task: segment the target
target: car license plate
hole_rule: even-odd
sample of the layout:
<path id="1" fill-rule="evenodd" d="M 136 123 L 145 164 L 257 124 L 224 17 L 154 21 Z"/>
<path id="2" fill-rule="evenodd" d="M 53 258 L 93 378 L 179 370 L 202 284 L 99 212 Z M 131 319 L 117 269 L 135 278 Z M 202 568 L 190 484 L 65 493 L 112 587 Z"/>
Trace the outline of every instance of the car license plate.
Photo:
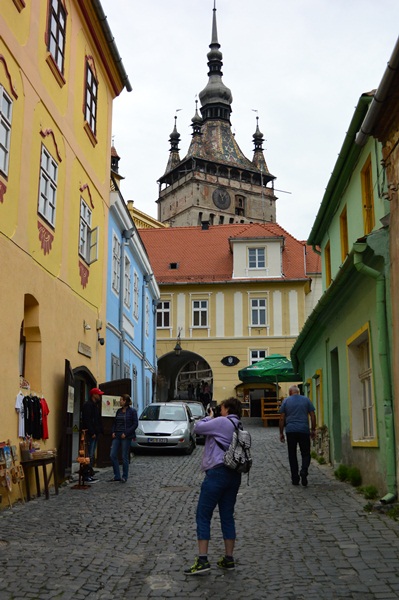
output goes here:
<path id="1" fill-rule="evenodd" d="M 167 439 L 165 438 L 148 438 L 148 443 L 152 443 L 165 444 L 167 443 Z"/>

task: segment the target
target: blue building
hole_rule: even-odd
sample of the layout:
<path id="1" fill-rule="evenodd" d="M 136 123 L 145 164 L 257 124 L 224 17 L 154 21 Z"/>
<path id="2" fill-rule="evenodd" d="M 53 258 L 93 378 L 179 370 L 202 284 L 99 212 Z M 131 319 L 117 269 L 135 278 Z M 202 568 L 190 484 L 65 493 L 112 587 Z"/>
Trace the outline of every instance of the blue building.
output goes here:
<path id="1" fill-rule="evenodd" d="M 100 343 L 106 343 L 106 378 L 108 390 L 102 386 L 107 394 L 130 393 L 133 404 L 140 414 L 144 407 L 152 401 L 156 387 L 155 383 L 157 366 L 156 347 L 156 311 L 160 293 L 144 246 L 118 186 L 120 179 L 117 173 L 119 157 L 113 151 L 111 181 L 111 197 L 108 230 L 107 302 L 106 313 L 105 340 L 102 337 L 104 329 L 98 329 Z M 121 382 L 120 388 L 115 384 Z"/>

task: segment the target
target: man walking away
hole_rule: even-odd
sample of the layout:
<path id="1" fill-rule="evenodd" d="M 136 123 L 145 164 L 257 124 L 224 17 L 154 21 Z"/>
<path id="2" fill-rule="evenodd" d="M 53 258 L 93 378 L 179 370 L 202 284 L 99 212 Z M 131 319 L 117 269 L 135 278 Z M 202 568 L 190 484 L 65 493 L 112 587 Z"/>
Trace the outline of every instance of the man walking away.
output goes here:
<path id="1" fill-rule="evenodd" d="M 294 385 L 289 388 L 289 396 L 284 399 L 279 410 L 280 416 L 279 422 L 280 438 L 281 443 L 285 442 L 284 427 L 285 427 L 292 484 L 299 485 L 299 480 L 305 488 L 308 484 L 308 469 L 311 461 L 310 450 L 310 436 L 313 440 L 315 436 L 316 425 L 315 408 L 311 401 L 306 397 L 301 395 L 298 386 Z M 297 446 L 299 445 L 302 459 L 301 469 L 298 473 Z M 309 428 L 309 416 L 311 423 L 311 431 Z"/>

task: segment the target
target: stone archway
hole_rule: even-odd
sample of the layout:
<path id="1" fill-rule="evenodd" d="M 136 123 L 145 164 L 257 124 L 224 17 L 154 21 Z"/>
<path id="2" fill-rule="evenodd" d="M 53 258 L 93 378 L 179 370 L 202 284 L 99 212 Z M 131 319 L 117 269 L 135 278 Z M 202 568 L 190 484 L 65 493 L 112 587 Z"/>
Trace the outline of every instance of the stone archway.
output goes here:
<path id="1" fill-rule="evenodd" d="M 178 356 L 173 352 L 168 353 L 159 358 L 158 363 L 157 388 L 157 401 L 161 402 L 176 399 L 188 400 L 188 386 L 190 382 L 194 388 L 204 380 L 208 383 L 211 391 L 213 382 L 213 373 L 207 361 L 201 356 L 192 352 L 182 350 Z"/>

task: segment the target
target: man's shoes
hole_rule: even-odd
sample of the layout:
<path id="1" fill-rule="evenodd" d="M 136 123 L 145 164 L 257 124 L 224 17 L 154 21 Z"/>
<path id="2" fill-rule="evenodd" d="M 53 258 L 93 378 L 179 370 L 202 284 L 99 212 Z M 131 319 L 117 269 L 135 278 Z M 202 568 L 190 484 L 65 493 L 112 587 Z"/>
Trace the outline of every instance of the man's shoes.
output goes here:
<path id="1" fill-rule="evenodd" d="M 303 473 L 300 474 L 302 486 L 306 487 L 308 484 L 307 474 Z"/>
<path id="2" fill-rule="evenodd" d="M 120 483 L 121 479 L 120 478 L 116 478 L 114 477 L 108 481 L 112 482 L 116 482 L 119 481 Z"/>
<path id="3" fill-rule="evenodd" d="M 122 482 L 120 483 L 126 483 L 127 479 L 122 477 L 120 481 Z"/>
<path id="4" fill-rule="evenodd" d="M 199 575 L 207 572 L 211 570 L 210 563 L 206 560 L 201 560 L 198 556 L 195 560 L 194 564 L 189 568 L 184 570 L 184 574 L 187 575 Z"/>
<path id="5" fill-rule="evenodd" d="M 234 559 L 225 557 L 223 557 L 217 561 L 217 566 L 222 569 L 227 570 L 234 570 L 235 568 L 235 564 Z"/>
<path id="6" fill-rule="evenodd" d="M 299 479 L 297 480 L 292 480 L 292 484 L 296 486 L 300 485 L 299 484 Z"/>
<path id="7" fill-rule="evenodd" d="M 94 484 L 94 483 L 98 483 L 99 481 L 100 480 L 93 477 L 88 477 L 85 481 L 85 483 Z"/>

